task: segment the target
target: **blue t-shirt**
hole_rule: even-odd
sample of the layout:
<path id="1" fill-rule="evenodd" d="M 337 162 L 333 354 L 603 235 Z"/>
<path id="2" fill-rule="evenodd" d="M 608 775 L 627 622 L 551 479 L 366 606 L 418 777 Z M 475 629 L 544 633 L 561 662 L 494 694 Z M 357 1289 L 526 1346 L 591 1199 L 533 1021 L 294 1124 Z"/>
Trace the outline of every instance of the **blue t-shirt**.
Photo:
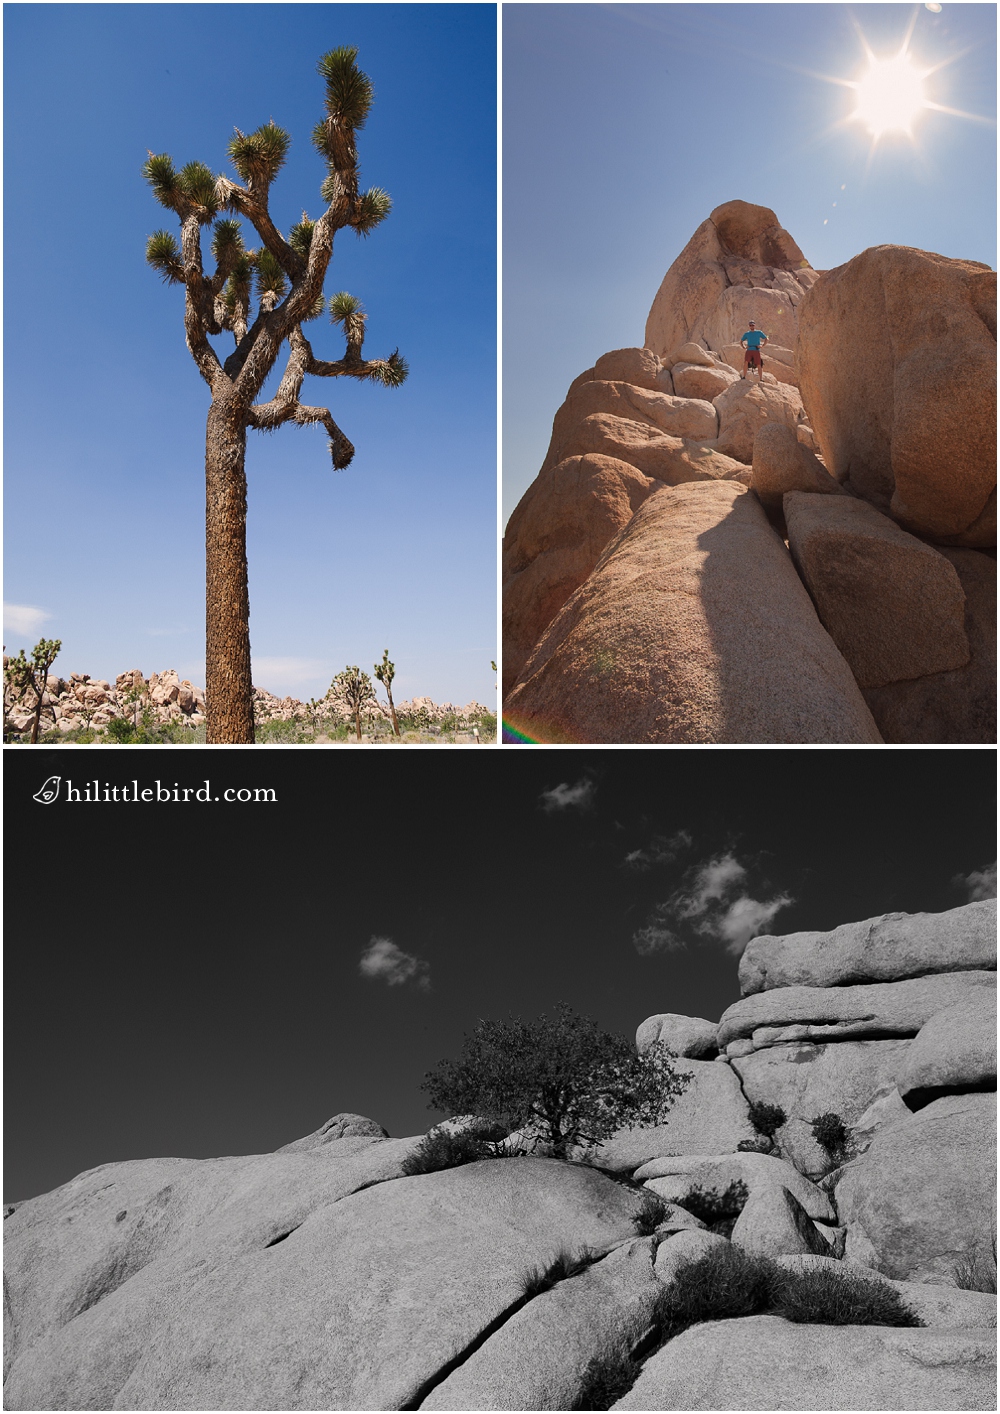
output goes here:
<path id="1" fill-rule="evenodd" d="M 760 330 L 752 330 L 744 334 L 741 338 L 741 343 L 745 341 L 750 349 L 759 349 L 762 342 L 766 339 L 766 335 Z"/>

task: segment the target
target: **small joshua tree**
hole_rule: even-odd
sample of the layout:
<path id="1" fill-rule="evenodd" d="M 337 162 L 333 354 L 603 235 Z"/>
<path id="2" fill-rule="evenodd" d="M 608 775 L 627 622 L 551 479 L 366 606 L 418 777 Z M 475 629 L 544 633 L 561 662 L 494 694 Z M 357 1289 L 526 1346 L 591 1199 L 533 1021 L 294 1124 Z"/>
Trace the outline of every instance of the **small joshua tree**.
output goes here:
<path id="1" fill-rule="evenodd" d="M 354 721 L 357 741 L 362 741 L 361 716 L 377 699 L 370 677 L 356 666 L 349 666 L 335 677 L 332 686 L 339 689 Z"/>
<path id="2" fill-rule="evenodd" d="M 374 666 L 375 678 L 382 683 L 386 690 L 392 725 L 394 735 L 398 738 L 401 734 L 392 696 L 391 687 L 395 672 L 394 665 L 388 658 L 388 650 L 385 648 L 382 661 Z"/>
<path id="3" fill-rule="evenodd" d="M 30 739 L 32 744 L 37 743 L 49 669 L 61 650 L 61 640 L 41 640 L 35 645 L 29 660 L 23 649 L 4 665 L 4 703 L 5 725 L 8 712 L 16 704 L 34 712 Z M 26 700 L 30 695 L 34 700 L 30 702 Z"/>
<path id="4" fill-rule="evenodd" d="M 251 743 L 254 739 L 246 543 L 246 429 L 272 431 L 287 422 L 322 425 L 328 433 L 334 468 L 344 469 L 355 451 L 326 408 L 305 405 L 298 399 L 305 375 L 357 378 L 396 388 L 406 379 L 407 367 L 397 350 L 386 359 L 362 359 L 366 316 L 359 301 L 343 291 L 330 299 L 329 314 L 346 336 L 346 350 L 338 361 L 317 360 L 301 325 L 324 312 L 323 286 L 336 231 L 346 227 L 365 237 L 390 213 L 390 197 L 377 187 L 361 193 L 355 134 L 363 128 L 373 101 L 372 83 L 356 64 L 357 49 L 346 47 L 327 52 L 317 67 L 326 84 L 325 116 L 311 135 L 329 170 L 319 192 L 327 208 L 315 222 L 306 215 L 283 236 L 269 214 L 268 193 L 289 149 L 290 136 L 271 121 L 246 135 L 237 128 L 227 150 L 241 183 L 214 174 L 197 160 L 177 170 L 168 154 L 150 155 L 142 171 L 157 200 L 180 218 L 180 246 L 169 231 L 159 230 L 148 240 L 146 259 L 168 284 L 184 285 L 186 344 L 211 392 L 206 441 L 206 686 L 208 742 Z M 255 401 L 286 343 L 289 355 L 274 398 L 264 404 Z M 236 346 L 223 363 L 208 338 L 228 331 Z M 248 220 L 262 243 L 256 248 L 245 247 L 240 221 L 221 214 L 228 211 Z M 211 225 L 214 273 L 203 267 L 202 228 Z"/>

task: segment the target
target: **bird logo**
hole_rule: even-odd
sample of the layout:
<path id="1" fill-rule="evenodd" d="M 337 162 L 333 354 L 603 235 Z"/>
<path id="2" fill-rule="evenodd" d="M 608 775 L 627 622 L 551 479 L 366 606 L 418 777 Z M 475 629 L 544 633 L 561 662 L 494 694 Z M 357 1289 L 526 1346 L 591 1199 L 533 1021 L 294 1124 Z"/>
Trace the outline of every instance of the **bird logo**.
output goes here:
<path id="1" fill-rule="evenodd" d="M 59 796 L 61 777 L 57 775 L 52 775 L 46 780 L 41 788 L 34 794 L 33 799 L 39 803 L 48 804 L 54 802 Z"/>

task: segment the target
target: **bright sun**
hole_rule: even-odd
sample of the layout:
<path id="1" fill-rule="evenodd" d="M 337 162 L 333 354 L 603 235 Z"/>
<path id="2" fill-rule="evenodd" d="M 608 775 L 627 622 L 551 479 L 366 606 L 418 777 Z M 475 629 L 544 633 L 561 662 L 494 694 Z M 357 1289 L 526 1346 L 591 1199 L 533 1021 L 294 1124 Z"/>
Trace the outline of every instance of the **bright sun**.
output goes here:
<path id="1" fill-rule="evenodd" d="M 854 116 L 863 120 L 876 138 L 885 132 L 892 130 L 909 131 L 914 117 L 926 104 L 923 86 L 925 74 L 915 70 L 904 52 L 883 61 L 871 57 L 868 71 L 856 84 L 858 105 Z"/>

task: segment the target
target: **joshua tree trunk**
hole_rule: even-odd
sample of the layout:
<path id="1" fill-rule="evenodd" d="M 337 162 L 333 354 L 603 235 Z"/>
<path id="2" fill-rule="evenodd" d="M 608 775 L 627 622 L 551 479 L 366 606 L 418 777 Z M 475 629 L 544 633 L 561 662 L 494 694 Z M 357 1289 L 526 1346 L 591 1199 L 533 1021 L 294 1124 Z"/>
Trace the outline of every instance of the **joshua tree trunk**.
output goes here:
<path id="1" fill-rule="evenodd" d="M 325 426 L 335 470 L 349 466 L 355 450 L 326 408 L 304 405 L 298 400 L 304 376 L 350 377 L 396 387 L 404 381 L 408 367 L 397 351 L 382 361 L 362 358 L 366 316 L 359 301 L 343 291 L 329 301 L 330 317 L 346 334 L 345 356 L 335 362 L 316 359 L 300 325 L 324 312 L 323 284 L 337 231 L 346 227 L 365 237 L 390 213 L 391 199 L 377 187 L 359 193 L 355 131 L 363 126 L 372 102 L 371 81 L 357 68 L 354 48 L 341 48 L 324 55 L 318 69 L 326 81 L 326 117 L 313 132 L 313 143 L 327 160 L 328 174 L 320 190 L 326 209 L 316 222 L 305 215 L 283 238 L 268 210 L 268 190 L 286 156 L 290 137 L 271 121 L 248 136 L 237 129 L 228 151 L 244 186 L 193 161 L 177 172 L 169 156 L 150 154 L 143 172 L 157 200 L 181 219 L 181 245 L 168 231 L 157 231 L 147 243 L 147 261 L 170 283 L 184 286 L 186 344 L 212 394 L 206 436 L 206 697 L 209 743 L 253 743 L 254 735 L 246 545 L 246 430 L 272 431 L 287 422 Z M 287 363 L 274 397 L 266 404 L 254 403 L 284 347 L 288 349 Z M 201 231 L 212 224 L 215 271 L 208 275 L 203 266 Z M 226 332 L 233 335 L 236 347 L 223 362 L 208 339 Z M 240 219 L 248 221 L 262 242 L 257 250 L 244 247 Z M 250 306 L 255 287 L 258 301 L 255 318 Z M 220 217 L 226 209 L 238 219 Z"/>
<path id="2" fill-rule="evenodd" d="M 206 701 L 211 704 L 206 740 L 210 743 L 252 743 L 254 739 L 253 698 L 250 653 L 248 575 L 246 548 L 247 487 L 245 470 L 246 428 L 243 416 L 226 401 L 213 403 L 208 416 L 206 444 Z"/>

